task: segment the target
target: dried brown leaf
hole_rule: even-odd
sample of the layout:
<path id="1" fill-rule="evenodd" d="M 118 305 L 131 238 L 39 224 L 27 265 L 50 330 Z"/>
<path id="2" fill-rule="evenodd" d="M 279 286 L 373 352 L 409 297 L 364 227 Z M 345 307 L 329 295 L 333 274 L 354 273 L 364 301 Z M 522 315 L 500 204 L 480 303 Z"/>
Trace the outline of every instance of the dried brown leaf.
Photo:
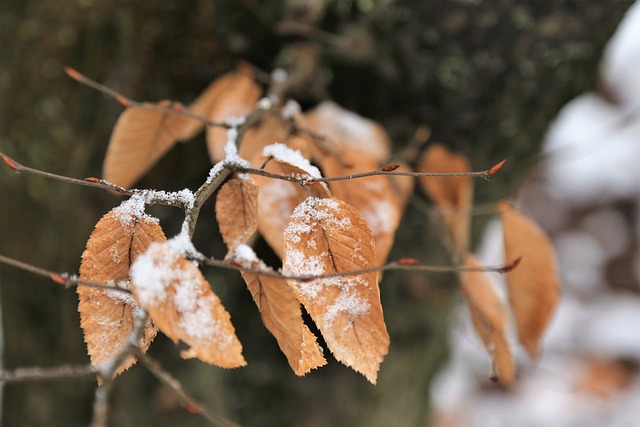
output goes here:
<path id="1" fill-rule="evenodd" d="M 474 327 L 481 338 L 492 359 L 494 373 L 501 382 L 506 385 L 512 384 L 515 379 L 516 369 L 513 357 L 506 338 L 506 331 L 507 313 L 506 308 L 495 291 L 485 272 L 461 272 L 460 276 L 463 292 L 466 298 Z M 470 268 L 480 268 L 479 264 L 473 255 L 468 254 L 464 266 Z"/>
<path id="2" fill-rule="evenodd" d="M 209 119 L 218 122 L 223 122 L 233 117 L 243 116 L 251 112 L 255 107 L 262 93 L 261 89 L 254 81 L 249 74 L 240 70 L 229 73 L 221 77 L 213 83 L 212 91 L 215 91 L 215 98 L 209 106 Z M 224 158 L 224 147 L 227 141 L 227 129 L 216 126 L 211 126 L 207 128 L 207 144 L 209 153 L 211 160 L 215 163 Z"/>
<path id="3" fill-rule="evenodd" d="M 381 361 L 388 351 L 389 338 L 384 321 L 376 272 L 352 276 L 321 278 L 308 281 L 289 281 L 296 294 L 320 330 L 328 346 L 337 360 L 363 374 L 370 382 L 375 383 Z M 339 200 L 331 198 L 321 199 L 310 196 L 296 208 L 285 231 L 283 267 L 286 271 L 296 275 L 323 275 L 356 270 L 376 266 L 376 261 L 373 236 L 367 223 L 354 208 Z"/>
<path id="4" fill-rule="evenodd" d="M 395 191 L 389 176 L 374 175 L 370 177 L 353 180 L 333 181 L 329 184 L 332 192 L 335 197 L 353 206 L 368 223 L 374 236 L 377 261 L 379 265 L 384 264 L 393 244 L 396 230 L 400 223 L 406 198 L 402 193 Z M 341 176 L 372 171 L 379 168 L 379 164 L 369 153 L 353 148 L 347 148 L 341 152 L 341 161 L 332 156 L 325 156 L 320 163 L 325 176 Z"/>
<path id="5" fill-rule="evenodd" d="M 318 344 L 315 336 L 303 322 L 300 304 L 292 289 L 284 279 L 270 277 L 247 272 L 243 272 L 242 275 L 260 312 L 264 324 L 276 339 L 281 350 L 285 355 L 291 367 L 296 375 L 303 376 L 311 370 L 325 365 L 326 361 L 322 353 L 322 349 Z"/>
<path id="6" fill-rule="evenodd" d="M 238 244 L 245 243 L 256 232 L 257 226 L 258 187 L 250 177 L 245 175 L 232 178 L 221 187 L 218 193 L 216 201 L 216 216 L 222 237 L 230 252 L 234 252 Z"/>
<path id="7" fill-rule="evenodd" d="M 389 136 L 381 126 L 373 121 L 362 117 L 330 101 L 324 101 L 312 110 L 305 114 L 306 122 L 306 128 L 325 138 L 324 143 L 328 145 L 334 150 L 339 152 L 348 147 L 357 148 L 370 154 L 376 162 L 380 163 L 384 162 L 389 158 L 391 145 Z"/>
<path id="8" fill-rule="evenodd" d="M 161 228 L 157 223 L 147 217 L 137 218 L 128 213 L 120 211 L 116 208 L 103 216 L 97 224 L 88 241 L 82 256 L 79 279 L 99 283 L 112 283 L 114 287 L 128 288 L 130 267 L 138 255 L 145 251 L 151 243 L 166 240 Z M 79 297 L 79 309 L 81 323 L 91 362 L 94 366 L 98 366 L 116 356 L 126 343 L 132 331 L 136 311 L 140 309 L 132 296 L 121 292 L 104 290 L 80 285 L 77 289 Z M 158 330 L 149 320 L 145 326 L 141 349 L 145 353 Z M 116 376 L 136 362 L 135 357 L 129 356 L 117 370 Z"/>
<path id="9" fill-rule="evenodd" d="M 453 253 L 461 258 L 468 250 L 469 229 L 473 194 L 473 181 L 471 177 L 420 177 L 419 181 L 423 188 L 438 207 L 442 215 L 443 221 L 450 233 L 452 241 Z M 429 147 L 420 158 L 418 165 L 418 172 L 447 173 L 463 173 L 472 171 L 468 161 L 463 155 L 454 153 L 441 144 L 434 144 Z"/>
<path id="10" fill-rule="evenodd" d="M 126 109 L 120 116 L 115 126 L 110 139 L 103 167 L 103 179 L 126 188 L 130 187 L 152 168 L 159 159 L 174 145 L 183 125 L 183 118 L 172 114 L 154 111 L 134 106 Z M 158 103 L 145 103 L 145 105 L 167 108 L 171 105 L 171 101 L 166 100 Z"/>
<path id="11" fill-rule="evenodd" d="M 159 329 L 176 343 L 180 340 L 189 345 L 189 349 L 180 353 L 183 358 L 197 358 L 205 362 L 226 368 L 232 368 L 246 365 L 242 353 L 242 347 L 236 336 L 229 314 L 222 305 L 219 299 L 213 292 L 198 268 L 191 262 L 181 257 L 175 248 L 169 244 L 154 244 L 138 258 L 131 271 L 131 289 L 135 298 L 149 314 Z"/>
<path id="12" fill-rule="evenodd" d="M 502 220 L 504 234 L 505 254 L 507 262 L 522 257 L 520 265 L 505 275 L 509 293 L 509 300 L 516 322 L 518 338 L 533 358 L 539 354 L 539 345 L 543 334 L 552 316 L 560 297 L 560 283 L 556 261 L 555 251 L 549 239 L 536 223 L 507 203 L 501 203 L 498 207 Z"/>
<path id="13" fill-rule="evenodd" d="M 327 186 L 323 183 L 302 187 L 297 183 L 260 176 L 256 176 L 260 194 L 258 204 L 258 229 L 266 241 L 278 256 L 283 257 L 283 233 L 295 207 L 310 195 L 316 197 L 329 197 L 330 193 Z M 283 148 L 283 152 L 303 163 L 306 169 L 302 169 L 292 163 L 287 163 L 287 156 L 283 155 L 280 159 L 274 158 L 267 164 L 264 170 L 275 174 L 301 176 L 308 176 L 310 171 L 319 177 L 321 173 L 299 154 L 294 155 L 292 150 Z"/>
<path id="14" fill-rule="evenodd" d="M 262 154 L 262 150 L 267 146 L 276 143 L 281 143 L 286 140 L 289 132 L 289 126 L 282 118 L 274 114 L 267 114 L 258 125 L 247 130 L 239 147 L 239 156 L 248 160 L 254 168 L 260 167 L 265 160 Z"/>

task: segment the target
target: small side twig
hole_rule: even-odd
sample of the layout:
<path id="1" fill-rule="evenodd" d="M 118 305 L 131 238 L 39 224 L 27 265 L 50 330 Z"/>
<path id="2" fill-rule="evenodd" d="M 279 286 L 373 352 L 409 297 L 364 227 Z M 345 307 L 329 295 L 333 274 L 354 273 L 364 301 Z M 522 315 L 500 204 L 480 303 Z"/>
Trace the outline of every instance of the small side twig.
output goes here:
<path id="1" fill-rule="evenodd" d="M 19 368 L 8 371 L 0 371 L 0 382 L 6 383 L 25 382 L 38 382 L 50 380 L 88 378 L 95 378 L 97 374 L 97 370 L 91 365 L 64 365 L 50 368 L 36 367 Z"/>
<path id="2" fill-rule="evenodd" d="M 170 373 L 163 369 L 159 362 L 148 355 L 143 353 L 138 349 L 133 353 L 157 379 L 173 392 L 187 411 L 202 416 L 214 425 L 220 427 L 240 427 L 239 425 L 221 416 L 215 414 L 203 404 L 188 394 L 184 389 L 180 381 L 171 375 Z"/>
<path id="3" fill-rule="evenodd" d="M 226 128 L 231 126 L 226 123 L 213 121 L 199 115 L 192 113 L 188 108 L 176 103 L 169 107 L 162 107 L 158 105 L 150 103 L 136 101 L 127 97 L 120 93 L 85 76 L 79 72 L 69 67 L 65 67 L 64 70 L 69 77 L 110 97 L 114 98 L 121 104 L 126 107 L 134 107 L 166 114 L 179 115 L 200 121 L 208 126 L 214 126 Z"/>

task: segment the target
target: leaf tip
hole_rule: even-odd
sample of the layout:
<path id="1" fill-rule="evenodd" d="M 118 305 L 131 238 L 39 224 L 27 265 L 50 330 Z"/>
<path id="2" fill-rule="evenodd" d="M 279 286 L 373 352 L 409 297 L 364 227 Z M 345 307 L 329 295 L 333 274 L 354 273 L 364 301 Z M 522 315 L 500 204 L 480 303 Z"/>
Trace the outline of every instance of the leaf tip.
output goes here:
<path id="1" fill-rule="evenodd" d="M 0 156 L 2 159 L 12 170 L 17 171 L 19 167 L 19 165 L 13 160 L 4 154 L 0 152 Z"/>

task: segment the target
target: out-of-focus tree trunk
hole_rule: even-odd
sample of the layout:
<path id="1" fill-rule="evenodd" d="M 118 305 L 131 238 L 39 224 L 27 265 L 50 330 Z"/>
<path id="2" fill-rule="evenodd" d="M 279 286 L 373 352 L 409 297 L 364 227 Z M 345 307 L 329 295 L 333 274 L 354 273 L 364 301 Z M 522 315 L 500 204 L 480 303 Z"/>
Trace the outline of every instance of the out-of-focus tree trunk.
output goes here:
<path id="1" fill-rule="evenodd" d="M 74 177 L 98 176 L 111 129 L 121 108 L 116 102 L 65 77 L 61 67 L 68 65 L 139 100 L 174 99 L 189 103 L 210 81 L 243 59 L 265 70 L 296 58 L 291 46 L 302 39 L 318 45 L 321 61 L 310 90 L 300 94 L 307 108 L 325 94 L 350 109 L 384 123 L 398 148 L 404 147 L 418 124 L 432 126 L 434 137 L 465 152 L 479 169 L 508 157 L 510 165 L 490 182 L 477 184 L 477 202 L 505 196 L 533 163 L 548 122 L 568 99 L 597 85 L 597 65 L 603 46 L 630 2 L 406 1 L 269 2 L 254 0 L 231 2 L 201 0 L 160 2 L 89 0 L 64 1 L 4 0 L 0 8 L 0 150 L 30 166 Z M 184 382 L 185 387 L 222 414 L 247 425 L 348 426 L 422 425 L 427 421 L 429 380 L 445 357 L 449 307 L 456 290 L 454 277 L 388 273 L 382 284 L 382 299 L 392 344 L 375 387 L 335 361 L 302 379 L 294 376 L 263 326 L 239 275 L 212 271 L 206 272 L 231 314 L 250 366 L 229 372 L 194 361 L 182 361 L 172 343 L 158 337 L 150 351 Z M 0 167 L 0 253 L 56 271 L 76 271 L 84 244 L 99 217 L 120 201 L 116 196 L 30 176 L 17 176 Z M 57 288 L 46 280 L 0 265 L 5 368 L 87 362 L 73 291 Z M 67 379 L 54 383 L 5 385 L 2 420 L 6 426 L 87 425 L 94 383 Z M 180 410 L 176 402 L 145 370 L 133 368 L 116 383 L 112 425 L 205 425 L 204 420 Z M 177 147 L 139 184 L 143 187 L 165 189 L 196 188 L 209 171 L 203 138 Z M 410 206 L 391 257 L 408 256 L 446 263 L 437 233 L 419 210 Z M 207 253 L 225 254 L 213 223 L 204 226 L 195 244 Z M 161 210 L 156 213 L 172 235 L 176 230 L 176 212 Z M 315 26 L 333 35 L 311 30 Z"/>

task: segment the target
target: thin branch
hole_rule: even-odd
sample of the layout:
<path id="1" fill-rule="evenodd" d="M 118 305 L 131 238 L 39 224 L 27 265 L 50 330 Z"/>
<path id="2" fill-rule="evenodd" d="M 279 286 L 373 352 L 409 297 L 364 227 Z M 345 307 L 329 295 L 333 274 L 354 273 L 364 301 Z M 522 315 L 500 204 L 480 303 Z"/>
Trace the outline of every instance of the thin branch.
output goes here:
<path id="1" fill-rule="evenodd" d="M 113 386 L 113 381 L 106 381 L 105 383 L 96 388 L 93 406 L 93 415 L 91 425 L 91 427 L 108 427 L 109 409 L 109 399 Z"/>
<path id="2" fill-rule="evenodd" d="M 143 353 L 138 349 L 134 354 L 157 379 L 159 380 L 175 394 L 187 411 L 202 416 L 214 425 L 220 427 L 240 427 L 239 425 L 216 414 L 209 410 L 205 405 L 194 398 L 187 393 L 182 386 L 179 380 L 172 376 L 170 373 L 163 369 L 159 362 L 147 355 Z"/>
<path id="3" fill-rule="evenodd" d="M 115 191 L 125 195 L 132 195 L 135 190 L 128 190 L 124 188 L 108 182 L 104 180 L 96 178 L 88 178 L 83 180 L 50 173 L 23 165 L 11 158 L 0 152 L 0 156 L 7 165 L 17 173 L 27 173 L 59 181 L 78 185 Z"/>
<path id="4" fill-rule="evenodd" d="M 25 382 L 36 382 L 61 379 L 86 378 L 95 378 L 97 374 L 96 369 L 90 365 L 64 365 L 50 368 L 35 367 L 19 368 L 9 371 L 0 371 L 0 382 L 6 383 Z"/>
<path id="5" fill-rule="evenodd" d="M 262 266 L 256 267 L 237 262 L 232 258 L 228 261 L 224 261 L 211 258 L 199 258 L 198 262 L 205 265 L 238 271 L 251 273 L 270 277 L 305 282 L 320 279 L 353 276 L 363 274 L 393 270 L 413 271 L 439 273 L 458 272 L 493 272 L 502 274 L 510 271 L 517 267 L 521 260 L 519 258 L 507 264 L 496 266 L 470 267 L 458 266 L 444 266 L 424 265 L 415 259 L 402 259 L 382 265 L 362 269 L 333 273 L 318 275 L 295 275 L 284 272 L 278 272 L 268 267 Z"/>
<path id="6" fill-rule="evenodd" d="M 136 101 L 123 95 L 116 91 L 89 78 L 69 67 L 65 67 L 65 71 L 71 78 L 104 94 L 115 99 L 125 107 L 134 107 L 166 114 L 180 115 L 200 121 L 208 126 L 214 126 L 226 128 L 231 126 L 226 123 L 213 121 L 189 111 L 188 108 L 179 103 L 174 103 L 169 107 L 163 107 L 150 103 Z"/>
<path id="7" fill-rule="evenodd" d="M 301 185 L 309 185 L 315 183 L 348 180 L 363 178 L 374 176 L 397 176 L 420 177 L 474 177 L 486 179 L 498 172 L 500 168 L 505 164 L 505 159 L 490 168 L 482 171 L 441 173 L 429 172 L 395 171 L 398 165 L 390 165 L 372 171 L 342 176 L 326 177 L 315 178 L 310 176 L 305 177 L 277 174 L 258 169 L 238 166 L 238 171 L 245 173 L 253 174 L 275 179 L 299 183 Z"/>
<path id="8" fill-rule="evenodd" d="M 0 254 L 0 264 L 4 264 L 44 277 L 51 279 L 54 282 L 67 288 L 77 286 L 85 286 L 105 290 L 130 294 L 129 290 L 107 284 L 88 281 L 79 279 L 77 275 L 66 273 L 59 273 L 40 268 L 33 265 L 4 256 Z"/>

